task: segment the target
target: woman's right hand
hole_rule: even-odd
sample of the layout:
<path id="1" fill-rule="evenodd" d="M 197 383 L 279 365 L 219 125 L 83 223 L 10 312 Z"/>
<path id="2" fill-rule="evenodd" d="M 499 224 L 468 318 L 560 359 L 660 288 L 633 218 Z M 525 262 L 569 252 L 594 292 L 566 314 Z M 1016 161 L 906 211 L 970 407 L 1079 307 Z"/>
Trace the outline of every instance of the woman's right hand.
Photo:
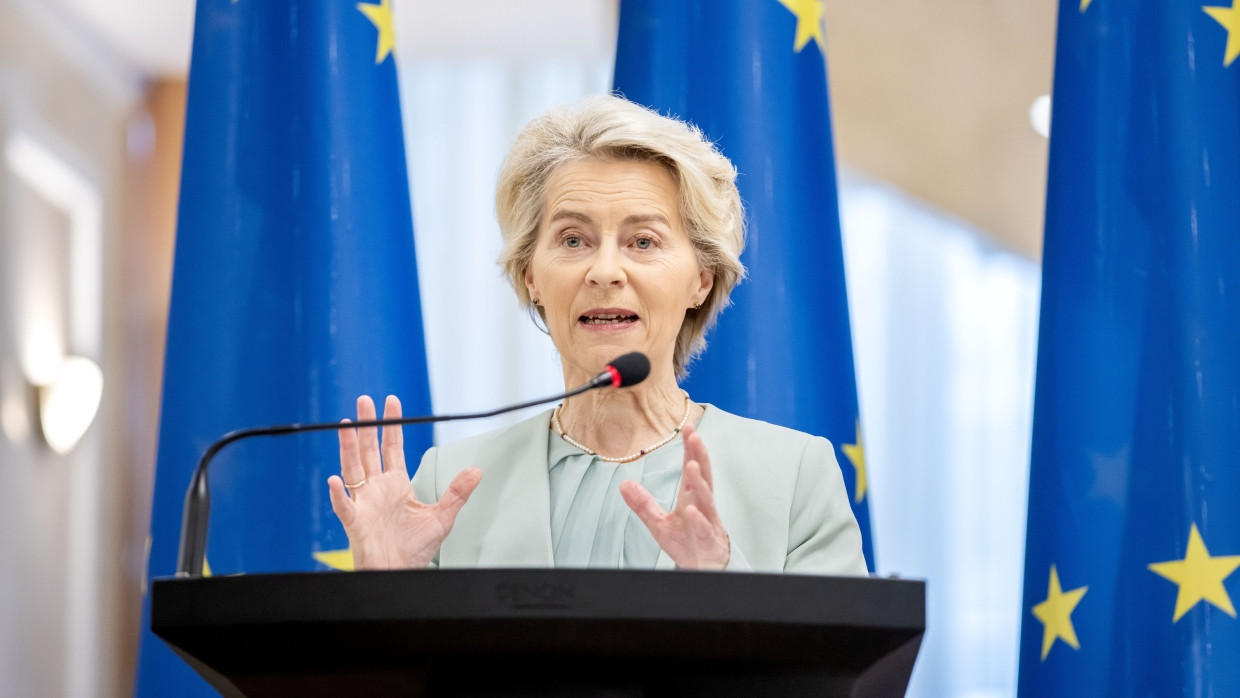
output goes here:
<path id="1" fill-rule="evenodd" d="M 341 475 L 328 477 L 331 506 L 347 532 L 356 569 L 426 568 L 451 530 L 459 511 L 482 479 L 481 470 L 475 467 L 465 469 L 455 477 L 436 504 L 418 502 L 411 485 L 404 458 L 402 428 L 398 425 L 383 427 L 381 448 L 376 427 L 339 430 Z M 376 419 L 375 405 L 367 395 L 357 400 L 358 422 Z M 383 418 L 400 418 L 402 409 L 396 396 L 387 396 Z"/>

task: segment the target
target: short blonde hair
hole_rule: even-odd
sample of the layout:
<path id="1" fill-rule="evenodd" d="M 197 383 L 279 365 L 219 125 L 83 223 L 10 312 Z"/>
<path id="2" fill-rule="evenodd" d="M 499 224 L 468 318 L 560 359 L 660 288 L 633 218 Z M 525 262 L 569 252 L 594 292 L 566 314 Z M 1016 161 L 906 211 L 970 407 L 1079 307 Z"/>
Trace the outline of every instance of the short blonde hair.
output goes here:
<path id="1" fill-rule="evenodd" d="M 705 336 L 729 301 L 730 293 L 746 274 L 740 258 L 746 238 L 742 203 L 736 184 L 736 168 L 696 127 L 612 95 L 591 95 L 572 107 L 557 108 L 525 125 L 502 165 L 496 192 L 497 216 L 504 242 L 499 261 L 521 304 L 533 314 L 543 312 L 534 305 L 523 280 L 533 257 L 546 207 L 546 186 L 553 172 L 562 165 L 591 158 L 649 161 L 665 167 L 679 188 L 680 208 L 684 226 L 702 267 L 713 271 L 713 287 L 699 309 L 688 310 L 676 340 L 674 367 L 677 377 L 684 377 L 688 364 L 706 348 Z"/>

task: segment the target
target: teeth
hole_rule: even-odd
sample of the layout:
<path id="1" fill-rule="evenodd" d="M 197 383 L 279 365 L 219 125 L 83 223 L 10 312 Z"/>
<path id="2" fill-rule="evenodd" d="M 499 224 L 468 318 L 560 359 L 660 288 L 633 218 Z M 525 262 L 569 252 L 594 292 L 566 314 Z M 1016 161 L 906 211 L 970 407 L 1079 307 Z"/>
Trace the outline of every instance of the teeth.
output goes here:
<path id="1" fill-rule="evenodd" d="M 623 316 L 616 314 L 602 314 L 604 315 L 587 316 L 583 316 L 583 321 L 587 324 L 614 324 L 636 320 L 636 316 L 629 315 Z"/>

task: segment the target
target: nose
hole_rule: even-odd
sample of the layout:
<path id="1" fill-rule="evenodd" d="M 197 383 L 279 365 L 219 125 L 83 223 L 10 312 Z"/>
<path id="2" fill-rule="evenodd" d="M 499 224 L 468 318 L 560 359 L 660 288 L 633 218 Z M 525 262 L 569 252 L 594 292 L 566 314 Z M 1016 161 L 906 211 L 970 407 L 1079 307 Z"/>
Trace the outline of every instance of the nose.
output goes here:
<path id="1" fill-rule="evenodd" d="M 623 259 L 618 249 L 611 245 L 602 245 L 591 258 L 591 263 L 586 275 L 587 285 L 604 288 L 613 287 L 621 288 L 627 283 L 627 277 L 623 265 Z"/>

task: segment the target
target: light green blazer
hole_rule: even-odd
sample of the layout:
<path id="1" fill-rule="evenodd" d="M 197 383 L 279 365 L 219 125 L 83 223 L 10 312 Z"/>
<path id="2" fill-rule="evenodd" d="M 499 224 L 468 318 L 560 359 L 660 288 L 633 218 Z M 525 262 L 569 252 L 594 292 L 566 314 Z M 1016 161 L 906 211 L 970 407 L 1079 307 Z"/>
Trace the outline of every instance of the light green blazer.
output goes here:
<path id="1" fill-rule="evenodd" d="M 825 439 L 767 423 L 743 418 L 708 405 L 697 427 L 711 458 L 716 508 L 731 539 L 733 554 L 728 569 L 833 574 L 866 574 L 859 529 L 850 508 L 842 476 L 831 444 Z M 459 514 L 452 531 L 440 549 L 437 563 L 442 567 L 483 567 L 490 568 L 553 567 L 547 444 L 551 411 L 547 411 L 513 426 L 427 450 L 412 483 L 417 497 L 424 502 L 437 501 L 455 475 L 470 465 L 483 470 L 482 480 Z M 656 568 L 671 569 L 676 565 L 661 551 Z"/>

